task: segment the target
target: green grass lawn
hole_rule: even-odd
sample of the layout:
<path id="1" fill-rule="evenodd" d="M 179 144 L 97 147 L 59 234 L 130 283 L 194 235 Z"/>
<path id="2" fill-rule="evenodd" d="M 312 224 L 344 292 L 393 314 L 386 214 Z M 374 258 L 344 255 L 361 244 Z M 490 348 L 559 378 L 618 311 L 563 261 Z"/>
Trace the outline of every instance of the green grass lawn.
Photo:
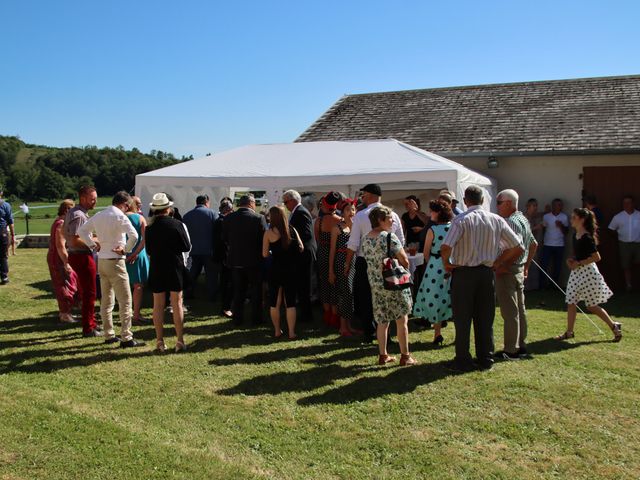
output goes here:
<path id="1" fill-rule="evenodd" d="M 82 339 L 77 327 L 56 324 L 56 304 L 50 292 L 44 250 L 21 250 L 11 260 L 11 284 L 0 288 L 0 479 L 232 479 L 267 478 L 290 479 L 436 479 L 640 478 L 640 448 L 639 341 L 640 309 L 637 295 L 614 297 L 609 309 L 624 325 L 624 341 L 611 344 L 609 331 L 603 337 L 583 318 L 578 320 L 575 342 L 561 343 L 549 338 L 563 331 L 566 322 L 559 294 L 530 295 L 530 346 L 534 360 L 496 364 L 492 371 L 456 375 L 443 368 L 443 362 L 453 357 L 453 326 L 444 330 L 446 346 L 432 350 L 429 330 L 411 332 L 412 350 L 421 365 L 407 368 L 375 366 L 376 347 L 336 338 L 336 334 L 315 326 L 302 331 L 301 341 L 271 341 L 268 328 L 233 329 L 210 304 L 194 302 L 185 334 L 191 350 L 183 355 L 153 356 L 153 330 L 149 327 L 135 329 L 136 335 L 150 342 L 140 350 L 126 351 L 103 345 L 99 339 Z M 498 315 L 495 332 L 502 332 L 502 323 Z M 544 299 L 545 309 L 533 308 Z"/>
<path id="2" fill-rule="evenodd" d="M 28 202 L 30 209 L 29 230 L 30 234 L 49 234 L 51 226 L 57 215 L 58 207 L 63 199 L 53 202 Z M 21 235 L 26 234 L 26 223 L 24 215 L 19 208 L 21 202 L 15 203 L 11 204 L 14 215 L 15 231 L 16 235 Z M 98 209 L 103 208 L 111 204 L 112 197 L 99 197 L 96 208 Z M 92 214 L 98 211 L 94 210 Z"/>

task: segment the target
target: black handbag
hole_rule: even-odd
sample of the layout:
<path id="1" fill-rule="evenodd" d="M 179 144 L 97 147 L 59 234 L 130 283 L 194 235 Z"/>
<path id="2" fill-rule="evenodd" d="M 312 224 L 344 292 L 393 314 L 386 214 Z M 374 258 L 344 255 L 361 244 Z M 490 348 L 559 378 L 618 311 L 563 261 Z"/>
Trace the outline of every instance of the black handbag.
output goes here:
<path id="1" fill-rule="evenodd" d="M 387 256 L 383 261 L 382 271 L 384 288 L 386 290 L 390 290 L 394 291 L 399 290 L 403 290 L 412 286 L 411 273 L 401 265 L 397 259 L 391 256 L 391 233 L 388 233 L 387 238 Z"/>

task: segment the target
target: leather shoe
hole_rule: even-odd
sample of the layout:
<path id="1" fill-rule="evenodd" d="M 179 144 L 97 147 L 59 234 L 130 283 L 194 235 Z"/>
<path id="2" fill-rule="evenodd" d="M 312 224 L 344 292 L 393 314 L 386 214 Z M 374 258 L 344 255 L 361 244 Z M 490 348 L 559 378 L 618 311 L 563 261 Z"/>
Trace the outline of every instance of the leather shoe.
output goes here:
<path id="1" fill-rule="evenodd" d="M 119 337 L 115 336 L 104 340 L 104 343 L 107 344 L 113 344 L 119 342 L 121 342 L 121 340 Z"/>
<path id="2" fill-rule="evenodd" d="M 493 359 L 489 359 L 477 363 L 479 369 L 485 371 L 491 370 L 493 367 L 493 363 L 494 365 Z"/>
<path id="3" fill-rule="evenodd" d="M 132 340 L 125 341 L 121 341 L 120 346 L 120 348 L 130 348 L 143 346 L 146 344 L 143 342 L 137 341 L 134 339 L 130 339 Z"/>
<path id="4" fill-rule="evenodd" d="M 83 337 L 87 338 L 94 337 L 101 337 L 104 335 L 102 330 L 98 329 L 99 328 L 94 328 L 94 329 L 88 332 L 84 332 L 83 335 Z"/>

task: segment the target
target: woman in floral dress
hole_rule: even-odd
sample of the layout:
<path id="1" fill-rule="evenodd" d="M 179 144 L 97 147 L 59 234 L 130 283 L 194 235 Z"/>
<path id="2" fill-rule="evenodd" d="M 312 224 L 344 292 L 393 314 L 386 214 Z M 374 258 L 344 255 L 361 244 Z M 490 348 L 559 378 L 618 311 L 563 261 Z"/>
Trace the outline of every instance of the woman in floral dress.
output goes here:
<path id="1" fill-rule="evenodd" d="M 408 333 L 408 315 L 412 309 L 411 289 L 397 290 L 385 290 L 383 281 L 382 270 L 383 261 L 387 256 L 387 237 L 390 236 L 390 251 L 392 256 L 398 259 L 401 265 L 408 269 L 409 263 L 408 258 L 397 236 L 391 232 L 392 226 L 391 210 L 387 207 L 380 206 L 373 209 L 369 214 L 372 230 L 363 238 L 362 247 L 362 253 L 367 263 L 367 272 L 372 295 L 372 301 L 374 320 L 377 325 L 377 336 L 379 347 L 379 365 L 385 365 L 396 360 L 386 352 L 389 323 L 396 320 L 398 341 L 401 352 L 400 366 L 414 365 L 416 362 L 409 352 Z"/>

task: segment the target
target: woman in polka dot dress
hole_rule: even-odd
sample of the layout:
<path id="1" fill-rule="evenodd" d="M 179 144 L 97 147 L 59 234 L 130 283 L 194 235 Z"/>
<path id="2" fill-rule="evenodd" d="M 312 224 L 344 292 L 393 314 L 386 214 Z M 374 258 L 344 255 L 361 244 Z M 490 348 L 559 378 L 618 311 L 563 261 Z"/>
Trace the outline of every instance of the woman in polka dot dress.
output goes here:
<path id="1" fill-rule="evenodd" d="M 419 288 L 413 311 L 414 316 L 426 319 L 434 326 L 434 345 L 441 345 L 444 339 L 441 334 L 442 321 L 449 321 L 452 317 L 449 276 L 444 269 L 440 255 L 440 249 L 450 227 L 453 214 L 449 205 L 442 201 L 430 201 L 430 213 L 433 224 L 427 232 L 424 249 L 424 258 L 426 265 L 423 278 Z"/>
<path id="2" fill-rule="evenodd" d="M 589 311 L 603 320 L 611 329 L 614 335 L 614 341 L 618 342 L 622 339 L 621 323 L 613 322 L 608 313 L 599 305 L 605 303 L 612 296 L 612 292 L 605 282 L 596 265 L 601 258 L 597 248 L 597 224 L 593 212 L 584 208 L 574 210 L 571 220 L 572 226 L 575 230 L 573 241 L 574 257 L 567 259 L 567 265 L 571 270 L 566 291 L 567 315 L 568 323 L 566 332 L 556 337 L 557 340 L 566 340 L 574 337 L 574 327 L 576 319 L 577 302 L 584 301 Z"/>

